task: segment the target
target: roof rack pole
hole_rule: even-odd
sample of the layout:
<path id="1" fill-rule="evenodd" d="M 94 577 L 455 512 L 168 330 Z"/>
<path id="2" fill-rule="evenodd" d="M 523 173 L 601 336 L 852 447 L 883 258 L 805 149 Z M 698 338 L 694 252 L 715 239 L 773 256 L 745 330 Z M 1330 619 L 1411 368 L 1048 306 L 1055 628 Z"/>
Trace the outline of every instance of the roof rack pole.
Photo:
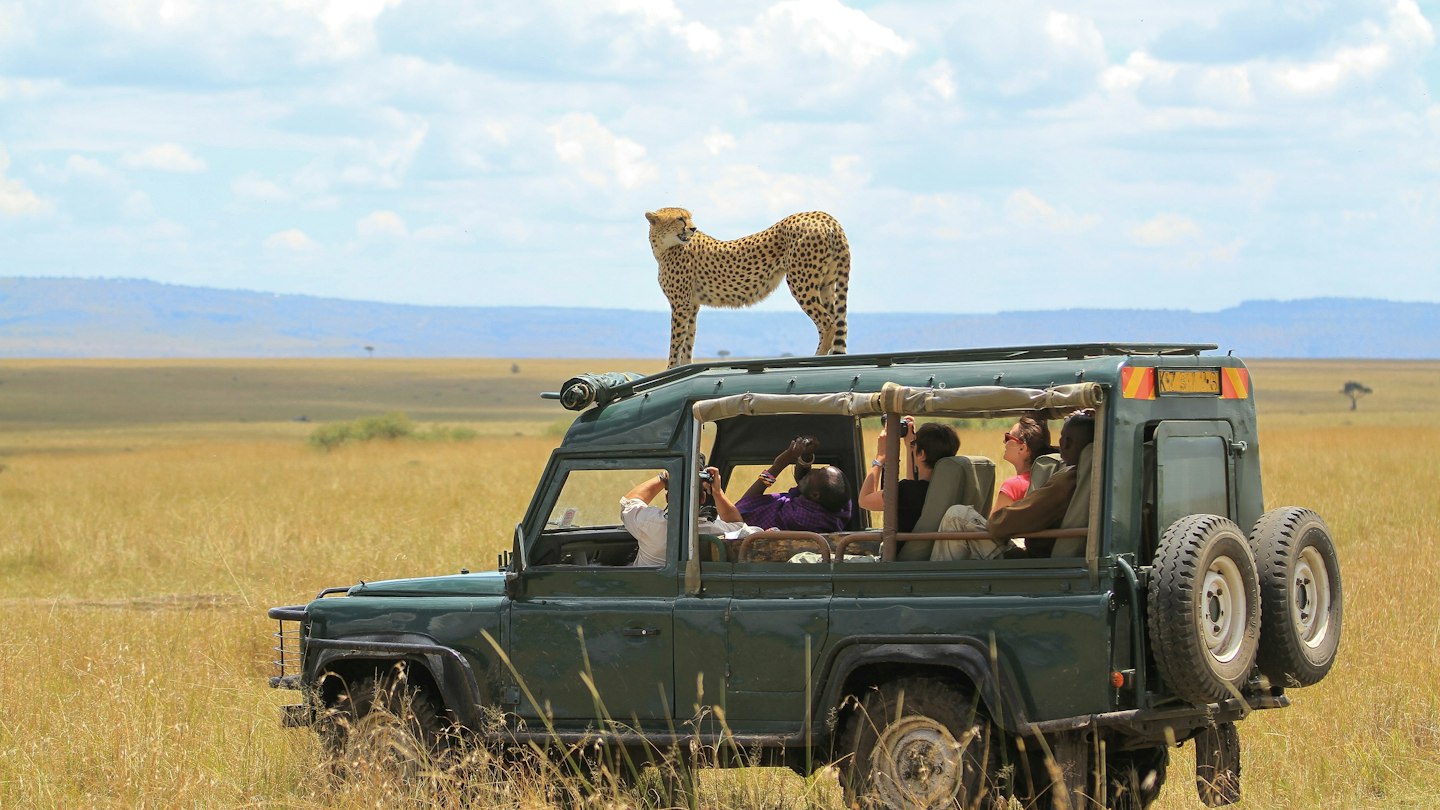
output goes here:
<path id="1" fill-rule="evenodd" d="M 900 413 L 886 412 L 885 423 L 889 426 L 886 430 L 885 445 L 885 454 L 886 458 L 882 471 L 883 515 L 882 542 L 882 561 L 890 562 L 897 558 L 898 546 L 897 534 L 898 520 L 898 474 L 900 467 Z"/>

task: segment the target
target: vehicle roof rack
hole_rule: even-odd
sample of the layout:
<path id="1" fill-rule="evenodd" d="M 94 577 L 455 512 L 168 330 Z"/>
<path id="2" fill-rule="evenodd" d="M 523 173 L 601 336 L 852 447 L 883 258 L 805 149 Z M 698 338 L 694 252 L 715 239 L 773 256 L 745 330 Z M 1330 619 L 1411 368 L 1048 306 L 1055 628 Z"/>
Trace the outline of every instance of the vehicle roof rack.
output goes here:
<path id="1" fill-rule="evenodd" d="M 860 365 L 878 367 L 953 361 L 975 362 L 1044 359 L 1081 360 L 1094 357 L 1148 355 L 1171 356 L 1193 356 L 1219 348 L 1215 344 L 1147 343 L 1085 343 L 1006 347 L 928 350 L 924 351 L 752 358 L 693 363 L 668 369 L 610 389 L 608 402 L 715 370 L 729 370 L 753 373 L 775 370 Z M 541 393 L 542 398 L 559 399 L 560 393 Z"/>

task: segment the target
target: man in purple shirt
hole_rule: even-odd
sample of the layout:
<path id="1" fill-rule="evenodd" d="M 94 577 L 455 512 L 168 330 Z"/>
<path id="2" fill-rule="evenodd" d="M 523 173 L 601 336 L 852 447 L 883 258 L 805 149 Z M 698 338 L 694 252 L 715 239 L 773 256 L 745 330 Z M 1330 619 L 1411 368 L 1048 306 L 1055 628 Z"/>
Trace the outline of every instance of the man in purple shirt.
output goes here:
<path id="1" fill-rule="evenodd" d="M 749 525 L 780 530 L 831 533 L 843 530 L 852 513 L 848 487 L 844 474 L 837 468 L 827 466 L 812 470 L 811 466 L 819 442 L 813 437 L 798 437 L 776 457 L 769 469 L 761 472 L 757 480 L 735 504 L 745 522 Z M 812 549 L 812 544 L 794 541 L 773 541 L 756 548 L 750 556 L 751 561 L 787 560 L 794 551 Z M 774 483 L 779 473 L 791 464 L 795 465 L 796 486 L 784 493 L 766 494 L 765 490 Z"/>

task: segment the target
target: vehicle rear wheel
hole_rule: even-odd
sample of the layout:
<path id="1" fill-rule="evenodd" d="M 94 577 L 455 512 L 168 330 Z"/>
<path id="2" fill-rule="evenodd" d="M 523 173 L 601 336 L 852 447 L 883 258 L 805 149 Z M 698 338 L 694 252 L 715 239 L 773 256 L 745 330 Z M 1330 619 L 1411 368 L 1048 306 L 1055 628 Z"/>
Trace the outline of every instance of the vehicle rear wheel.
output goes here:
<path id="1" fill-rule="evenodd" d="M 1259 569 L 1262 606 L 1262 619 L 1258 658 L 1260 668 L 1272 681 L 1287 687 L 1300 687 L 1315 684 L 1327 675 L 1338 652 L 1343 614 L 1343 600 L 1339 562 L 1328 527 L 1316 512 L 1296 506 L 1272 510 L 1259 519 L 1248 538 Z"/>
<path id="2" fill-rule="evenodd" d="M 395 775 L 403 779 L 414 776 L 433 765 L 450 751 L 454 740 L 442 701 L 429 684 L 410 679 L 409 666 L 402 662 L 387 669 L 369 672 L 347 683 L 337 673 L 327 673 L 327 677 L 341 678 L 342 686 L 335 699 L 320 719 L 319 731 L 329 753 L 336 773 L 345 778 L 361 778 L 371 774 Z"/>
<path id="3" fill-rule="evenodd" d="M 865 696 L 846 727 L 845 748 L 852 758 L 840 774 L 850 806 L 904 810 L 930 810 L 934 808 L 987 808 L 1005 805 L 993 779 L 992 725 L 976 702 L 954 686 L 930 678 L 906 678 L 882 685 Z"/>
<path id="4" fill-rule="evenodd" d="M 1260 631 L 1259 589 L 1252 551 L 1238 527 L 1229 519 L 1213 515 L 1193 515 L 1179 519 L 1166 530 L 1157 548 L 1149 588 L 1149 633 L 1153 654 L 1163 680 L 1179 696 L 1195 704 L 1215 703 L 1236 695 L 1253 668 Z"/>

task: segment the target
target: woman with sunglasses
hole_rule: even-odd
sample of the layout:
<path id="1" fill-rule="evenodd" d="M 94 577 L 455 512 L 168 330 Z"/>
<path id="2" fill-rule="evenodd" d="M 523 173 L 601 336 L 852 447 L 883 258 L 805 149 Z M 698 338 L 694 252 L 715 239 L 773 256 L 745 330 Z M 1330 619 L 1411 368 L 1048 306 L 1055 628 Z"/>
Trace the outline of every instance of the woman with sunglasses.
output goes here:
<path id="1" fill-rule="evenodd" d="M 1048 423 L 1025 415 L 1004 434 L 1004 460 L 1014 466 L 1016 474 L 1002 482 L 991 513 L 1011 505 L 1025 496 L 1030 484 L 1032 468 L 1035 458 L 1056 451 L 1051 444 Z"/>

